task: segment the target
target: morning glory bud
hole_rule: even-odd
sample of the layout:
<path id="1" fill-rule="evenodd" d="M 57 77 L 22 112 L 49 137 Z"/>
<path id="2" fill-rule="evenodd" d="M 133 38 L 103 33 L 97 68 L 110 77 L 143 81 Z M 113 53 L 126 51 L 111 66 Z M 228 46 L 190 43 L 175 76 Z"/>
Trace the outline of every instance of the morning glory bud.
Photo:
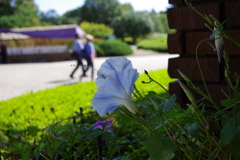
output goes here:
<path id="1" fill-rule="evenodd" d="M 219 34 L 221 34 L 219 31 L 220 30 L 214 27 L 214 31 L 217 31 L 217 33 L 215 35 L 215 44 L 217 52 L 218 58 L 219 63 L 221 63 L 222 54 L 224 50 L 224 46 L 223 37 Z M 219 26 L 217 22 L 215 20 L 214 24 L 217 26 Z"/>

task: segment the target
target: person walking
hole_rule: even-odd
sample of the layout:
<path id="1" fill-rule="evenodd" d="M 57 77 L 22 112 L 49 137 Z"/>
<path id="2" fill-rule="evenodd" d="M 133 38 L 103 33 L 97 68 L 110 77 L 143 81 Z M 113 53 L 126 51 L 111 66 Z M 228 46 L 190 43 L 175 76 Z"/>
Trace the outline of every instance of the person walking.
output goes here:
<path id="1" fill-rule="evenodd" d="M 86 59 L 87 63 L 87 66 L 82 68 L 84 68 L 84 69 L 82 77 L 86 76 L 86 73 L 90 67 L 91 69 L 91 78 L 93 81 L 94 77 L 94 63 L 93 61 L 96 55 L 96 50 L 95 52 L 94 44 L 91 42 L 94 38 L 94 36 L 87 34 L 86 37 L 86 44 L 84 46 L 84 50 L 83 55 L 85 56 L 82 56 Z"/>
<path id="2" fill-rule="evenodd" d="M 2 63 L 6 64 L 7 62 L 7 47 L 6 42 L 3 42 L 1 46 L 1 50 L 0 50 L 2 58 Z"/>
<path id="3" fill-rule="evenodd" d="M 84 46 L 81 40 L 80 41 L 80 37 L 77 33 L 75 36 L 75 39 L 72 45 L 72 51 L 73 49 L 72 57 L 77 60 L 77 64 L 73 71 L 72 72 L 70 76 L 72 78 L 74 78 L 74 75 L 75 71 L 79 68 L 80 65 L 82 68 L 83 75 L 85 75 L 82 61 L 82 53 L 84 49 Z"/>

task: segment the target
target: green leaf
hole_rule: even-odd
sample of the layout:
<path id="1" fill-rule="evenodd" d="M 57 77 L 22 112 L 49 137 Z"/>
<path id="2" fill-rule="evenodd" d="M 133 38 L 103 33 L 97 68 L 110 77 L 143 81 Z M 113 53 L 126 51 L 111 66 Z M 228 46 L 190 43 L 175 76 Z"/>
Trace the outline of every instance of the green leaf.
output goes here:
<path id="1" fill-rule="evenodd" d="M 163 112 L 163 108 L 164 108 L 166 102 L 164 100 L 159 106 L 156 114 L 159 118 L 161 116 Z"/>
<path id="2" fill-rule="evenodd" d="M 225 124 L 220 134 L 220 138 L 223 144 L 228 145 L 232 142 L 237 135 L 238 131 L 238 128 L 230 123 L 226 123 L 228 124 Z"/>
<path id="3" fill-rule="evenodd" d="M 193 123 L 192 125 L 186 124 L 184 128 L 187 129 L 188 133 L 189 134 L 193 134 L 197 132 L 200 128 L 198 124 L 197 123 L 198 122 Z"/>
<path id="4" fill-rule="evenodd" d="M 191 80 L 184 74 L 179 70 L 178 71 L 179 73 L 183 79 L 187 82 L 191 82 Z"/>
<path id="5" fill-rule="evenodd" d="M 157 96 L 157 93 L 153 91 L 149 91 L 148 94 L 148 96 L 153 97 Z"/>
<path id="6" fill-rule="evenodd" d="M 60 155 L 65 159 L 69 160 L 69 158 L 67 152 L 60 152 Z"/>
<path id="7" fill-rule="evenodd" d="M 166 112 L 165 115 L 167 117 L 171 119 L 174 119 L 178 114 L 178 112 L 174 110 L 170 110 Z"/>
<path id="8" fill-rule="evenodd" d="M 29 126 L 27 129 L 27 131 L 30 135 L 34 137 L 37 136 L 37 132 L 38 132 L 37 126 Z"/>
<path id="9" fill-rule="evenodd" d="M 234 139 L 231 144 L 231 150 L 235 157 L 235 159 L 240 159 L 240 152 L 239 148 L 240 140 L 240 127 L 238 127 L 238 131 L 236 137 L 235 135 Z"/>
<path id="10" fill-rule="evenodd" d="M 9 132 L 7 133 L 14 135 L 19 134 L 20 136 L 23 132 L 23 130 L 11 129 L 10 129 L 6 131 Z"/>
<path id="11" fill-rule="evenodd" d="M 164 113 L 168 111 L 172 108 L 175 103 L 176 99 L 176 95 L 175 94 L 171 96 L 167 102 L 166 100 L 163 110 Z"/>
<path id="12" fill-rule="evenodd" d="M 35 160 L 39 160 L 40 156 L 40 153 L 37 153 L 35 157 L 37 159 Z"/>
<path id="13" fill-rule="evenodd" d="M 167 160 L 172 159 L 175 155 L 174 153 L 175 145 L 171 140 L 170 138 L 161 137 L 157 136 L 153 137 L 144 142 L 142 142 L 143 146 L 145 147 L 148 152 L 150 156 L 153 160 Z"/>
<path id="14" fill-rule="evenodd" d="M 82 126 L 81 130 L 84 134 L 85 133 L 89 131 L 85 128 L 83 127 Z"/>
<path id="15" fill-rule="evenodd" d="M 108 132 L 105 132 L 102 134 L 104 138 L 108 141 L 112 141 L 113 137 L 112 139 L 112 134 Z"/>
<path id="16" fill-rule="evenodd" d="M 236 126 L 240 126 L 240 111 L 239 111 L 236 116 Z"/>
<path id="17" fill-rule="evenodd" d="M 133 119 L 122 114 L 118 121 L 118 124 L 121 125 L 129 124 L 130 122 L 135 121 Z"/>
<path id="18" fill-rule="evenodd" d="M 227 117 L 221 120 L 221 124 L 223 127 L 228 123 L 233 123 L 233 119 L 234 121 L 233 117 Z"/>
<path id="19" fill-rule="evenodd" d="M 59 155 L 59 153 L 58 153 L 54 156 L 54 160 L 57 160 Z"/>
<path id="20" fill-rule="evenodd" d="M 65 131 L 60 131 L 55 135 L 58 136 Z"/>
<path id="21" fill-rule="evenodd" d="M 240 92 L 237 93 L 239 94 L 235 95 L 237 96 L 229 99 L 221 100 L 220 102 L 223 106 L 227 107 L 236 103 L 240 101 Z"/>

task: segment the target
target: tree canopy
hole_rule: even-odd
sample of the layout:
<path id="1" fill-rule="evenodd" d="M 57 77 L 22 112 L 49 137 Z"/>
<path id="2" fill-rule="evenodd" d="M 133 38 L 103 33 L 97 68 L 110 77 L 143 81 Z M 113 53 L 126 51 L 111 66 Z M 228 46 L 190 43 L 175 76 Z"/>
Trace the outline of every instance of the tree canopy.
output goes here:
<path id="1" fill-rule="evenodd" d="M 120 15 L 121 14 L 121 10 L 119 2 L 116 0 L 86 0 L 81 10 L 82 20 L 85 21 L 99 23 L 103 23 L 107 25 L 109 25 L 113 19 L 115 17 Z"/>
<path id="2" fill-rule="evenodd" d="M 4 0 L 6 1 L 1 0 L 0 3 L 0 16 L 1 14 L 0 21 L 0 28 L 7 28 L 26 27 L 35 26 L 40 25 L 40 23 L 38 15 L 38 9 L 33 0 Z M 5 6 L 7 8 L 5 8 L 1 6 Z"/>
<path id="3" fill-rule="evenodd" d="M 116 36 L 121 38 L 125 37 L 125 35 L 132 37 L 133 41 L 136 42 L 136 39 L 141 36 L 143 36 L 149 33 L 153 30 L 154 24 L 151 18 L 147 12 L 134 12 L 128 11 L 126 12 L 125 12 L 121 15 L 115 18 L 112 22 L 111 26 L 114 28 L 115 32 L 114 32 Z"/>
<path id="4" fill-rule="evenodd" d="M 114 30 L 114 34 L 119 38 L 123 38 L 127 36 L 133 37 L 134 42 L 139 36 L 143 36 L 147 34 L 152 31 L 155 31 L 165 33 L 170 33 L 174 30 L 170 30 L 168 26 L 167 16 L 165 12 L 158 13 L 153 10 L 149 13 L 150 12 L 135 12 L 133 8 L 130 3 L 122 4 L 119 3 L 118 0 L 86 0 L 83 6 L 67 12 L 61 16 L 53 9 L 49 10 L 46 12 L 40 12 L 37 7 L 33 0 L 0 0 L 0 28 L 10 28 L 27 27 L 45 25 L 75 24 L 79 24 L 85 21 L 90 22 L 91 29 L 96 24 L 103 24 L 112 28 L 104 35 L 105 36 L 100 35 L 100 37 L 106 37 Z M 91 34 L 90 29 L 84 28 Z M 105 27 L 104 31 L 106 32 Z"/>
<path id="5" fill-rule="evenodd" d="M 61 23 L 64 24 L 79 24 L 82 20 L 81 13 L 81 9 L 82 9 L 80 6 L 79 8 L 66 12 L 61 18 Z"/>

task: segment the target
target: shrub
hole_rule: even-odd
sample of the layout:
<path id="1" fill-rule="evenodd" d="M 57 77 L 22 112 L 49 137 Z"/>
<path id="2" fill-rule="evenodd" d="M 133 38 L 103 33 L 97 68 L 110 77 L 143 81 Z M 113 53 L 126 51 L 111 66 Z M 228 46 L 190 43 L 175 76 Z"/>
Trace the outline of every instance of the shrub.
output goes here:
<path id="1" fill-rule="evenodd" d="M 137 44 L 138 48 L 148 49 L 160 52 L 167 52 L 167 39 L 166 37 L 162 37 L 160 38 L 155 38 L 144 40 L 140 42 Z"/>
<path id="2" fill-rule="evenodd" d="M 133 53 L 132 49 L 129 46 L 129 45 L 124 42 L 117 40 L 115 40 L 111 41 L 108 40 L 104 41 L 98 44 L 99 47 L 104 51 L 104 55 L 99 55 L 102 56 L 116 56 L 129 55 Z"/>
<path id="3" fill-rule="evenodd" d="M 105 54 L 103 49 L 99 47 L 99 43 L 94 43 L 94 47 L 97 53 L 98 58 L 100 56 L 104 56 L 104 54 Z"/>
<path id="4" fill-rule="evenodd" d="M 109 35 L 113 34 L 113 29 L 104 24 L 100 24 L 91 22 L 87 22 L 85 21 L 81 23 L 80 26 L 85 32 L 92 35 L 97 38 L 101 38 L 104 39 L 108 38 Z"/>

